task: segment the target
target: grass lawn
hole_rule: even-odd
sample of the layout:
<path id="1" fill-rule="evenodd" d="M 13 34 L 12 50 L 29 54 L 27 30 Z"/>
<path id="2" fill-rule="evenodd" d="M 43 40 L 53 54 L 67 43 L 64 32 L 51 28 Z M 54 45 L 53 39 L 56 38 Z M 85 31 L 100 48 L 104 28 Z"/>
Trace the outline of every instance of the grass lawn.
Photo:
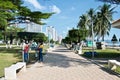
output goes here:
<path id="1" fill-rule="evenodd" d="M 15 48 L 15 47 L 11 49 L 7 49 L 4 47 L 5 48 L 1 47 L 0 48 L 0 77 L 4 76 L 4 68 L 9 66 L 20 61 L 22 61 L 22 52 L 19 51 L 22 49 L 18 48 Z M 30 58 L 30 61 L 35 60 L 35 51 L 31 51 L 29 52 L 30 54 L 29 53 Z M 48 46 L 44 46 L 43 52 L 45 55 L 46 52 L 46 48 L 47 50 Z"/>
<path id="2" fill-rule="evenodd" d="M 19 62 L 17 61 L 21 61 L 21 54 L 17 52 L 21 49 L 14 48 L 12 49 L 0 48 L 0 77 L 4 76 L 4 68 L 9 66 L 13 64 L 14 63 Z"/>
<path id="3" fill-rule="evenodd" d="M 113 58 L 120 57 L 120 51 L 119 51 L 115 49 L 106 49 L 104 50 L 96 49 L 93 51 L 97 52 L 97 55 L 95 55 L 95 58 Z M 88 49 L 84 49 L 83 47 L 83 53 L 86 52 L 92 52 L 92 50 Z M 83 54 L 82 56 L 90 58 L 93 57 L 91 55 L 87 55 Z"/>

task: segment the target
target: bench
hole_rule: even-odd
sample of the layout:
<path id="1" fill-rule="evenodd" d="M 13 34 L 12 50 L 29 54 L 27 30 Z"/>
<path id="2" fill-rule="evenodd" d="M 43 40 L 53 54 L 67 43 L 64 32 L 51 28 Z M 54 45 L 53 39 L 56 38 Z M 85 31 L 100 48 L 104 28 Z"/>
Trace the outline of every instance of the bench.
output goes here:
<path id="1" fill-rule="evenodd" d="M 65 44 L 65 45 L 69 50 L 71 48 L 70 44 Z"/>
<path id="2" fill-rule="evenodd" d="M 116 70 L 117 67 L 120 67 L 120 62 L 119 62 L 116 60 L 108 60 L 108 68 L 112 70 Z"/>
<path id="3" fill-rule="evenodd" d="M 78 54 L 82 54 L 82 50 L 75 50 L 75 53 Z"/>
<path id="4" fill-rule="evenodd" d="M 11 65 L 11 66 L 4 69 L 5 76 L 5 80 L 16 80 L 17 79 L 17 75 L 16 77 L 17 73 L 16 75 L 17 71 L 19 70 L 22 71 L 26 71 L 26 63 L 24 62 L 18 62 L 18 63 Z"/>

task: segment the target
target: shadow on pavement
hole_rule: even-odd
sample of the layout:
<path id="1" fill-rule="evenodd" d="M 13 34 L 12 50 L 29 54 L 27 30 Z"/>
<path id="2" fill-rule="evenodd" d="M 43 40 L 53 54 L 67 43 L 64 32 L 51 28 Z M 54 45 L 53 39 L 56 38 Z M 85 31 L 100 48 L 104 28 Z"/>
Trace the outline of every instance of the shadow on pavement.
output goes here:
<path id="1" fill-rule="evenodd" d="M 110 75 L 114 75 L 120 78 L 120 74 L 117 73 L 107 68 L 103 67 L 99 68 L 106 72 L 110 74 Z"/>
<path id="2" fill-rule="evenodd" d="M 65 49 L 55 49 L 57 50 L 53 50 L 53 52 L 71 52 L 71 50 Z"/>
<path id="3" fill-rule="evenodd" d="M 88 61 L 83 59 L 76 59 L 76 58 L 69 57 L 63 54 L 59 54 L 57 52 L 55 53 L 55 52 L 54 53 L 49 53 L 47 55 L 45 55 L 45 57 L 44 57 L 44 64 L 51 67 L 57 66 L 58 67 L 68 68 L 68 67 L 71 67 L 71 66 L 74 67 L 74 66 L 79 66 L 80 64 L 81 66 L 87 67 L 91 65 L 91 62 Z M 58 50 L 58 52 L 61 52 L 62 53 L 61 51 L 62 51 L 62 50 Z M 67 52 L 63 50 L 63 52 Z M 56 50 L 57 51 L 57 50 Z"/>
<path id="4" fill-rule="evenodd" d="M 105 65 L 108 64 L 108 61 L 109 59 L 108 58 L 102 58 L 100 59 L 100 58 L 96 58 L 96 59 L 94 59 L 94 61 L 92 61 L 92 63 L 100 67 L 100 69 L 110 74 L 110 75 L 114 75 L 120 78 L 120 74 L 115 72 L 115 71 L 113 71 L 107 68 L 105 66 L 103 67 L 103 65 Z M 91 61 L 90 59 L 87 60 Z M 102 66 L 101 66 L 102 65 Z"/>

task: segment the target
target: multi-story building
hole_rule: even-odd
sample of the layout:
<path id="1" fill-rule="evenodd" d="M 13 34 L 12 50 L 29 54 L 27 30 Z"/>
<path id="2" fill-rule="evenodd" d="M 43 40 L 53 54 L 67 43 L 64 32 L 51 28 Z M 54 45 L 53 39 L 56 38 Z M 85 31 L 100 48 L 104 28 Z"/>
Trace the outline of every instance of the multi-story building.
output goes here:
<path id="1" fill-rule="evenodd" d="M 51 39 L 53 39 L 53 41 L 57 41 L 58 39 L 58 37 L 57 32 L 55 28 L 51 26 L 50 26 L 46 28 L 46 35 Z"/>
<path id="2" fill-rule="evenodd" d="M 34 23 L 28 23 L 26 29 L 25 27 L 26 32 L 34 32 L 38 33 L 42 32 L 42 26 Z"/>

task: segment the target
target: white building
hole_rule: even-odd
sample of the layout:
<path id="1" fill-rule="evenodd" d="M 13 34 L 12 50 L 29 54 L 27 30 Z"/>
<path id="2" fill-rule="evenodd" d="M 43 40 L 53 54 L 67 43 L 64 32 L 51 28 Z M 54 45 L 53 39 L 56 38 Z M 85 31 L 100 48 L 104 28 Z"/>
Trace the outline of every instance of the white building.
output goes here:
<path id="1" fill-rule="evenodd" d="M 58 36 L 58 42 L 61 43 L 63 38 L 61 37 L 63 36 Z"/>
<path id="2" fill-rule="evenodd" d="M 55 28 L 51 26 L 47 27 L 46 28 L 46 33 L 48 37 L 49 35 L 50 39 L 53 39 L 53 41 L 57 41 L 58 39 L 58 37 L 57 32 Z"/>
<path id="3" fill-rule="evenodd" d="M 38 33 L 42 32 L 42 26 L 34 23 L 28 23 L 26 29 L 25 27 L 26 32 L 34 32 Z"/>
<path id="4" fill-rule="evenodd" d="M 57 36 L 58 38 L 57 33 L 57 32 L 54 27 L 53 29 L 52 27 L 52 37 L 53 41 L 57 41 L 58 40 Z"/>

